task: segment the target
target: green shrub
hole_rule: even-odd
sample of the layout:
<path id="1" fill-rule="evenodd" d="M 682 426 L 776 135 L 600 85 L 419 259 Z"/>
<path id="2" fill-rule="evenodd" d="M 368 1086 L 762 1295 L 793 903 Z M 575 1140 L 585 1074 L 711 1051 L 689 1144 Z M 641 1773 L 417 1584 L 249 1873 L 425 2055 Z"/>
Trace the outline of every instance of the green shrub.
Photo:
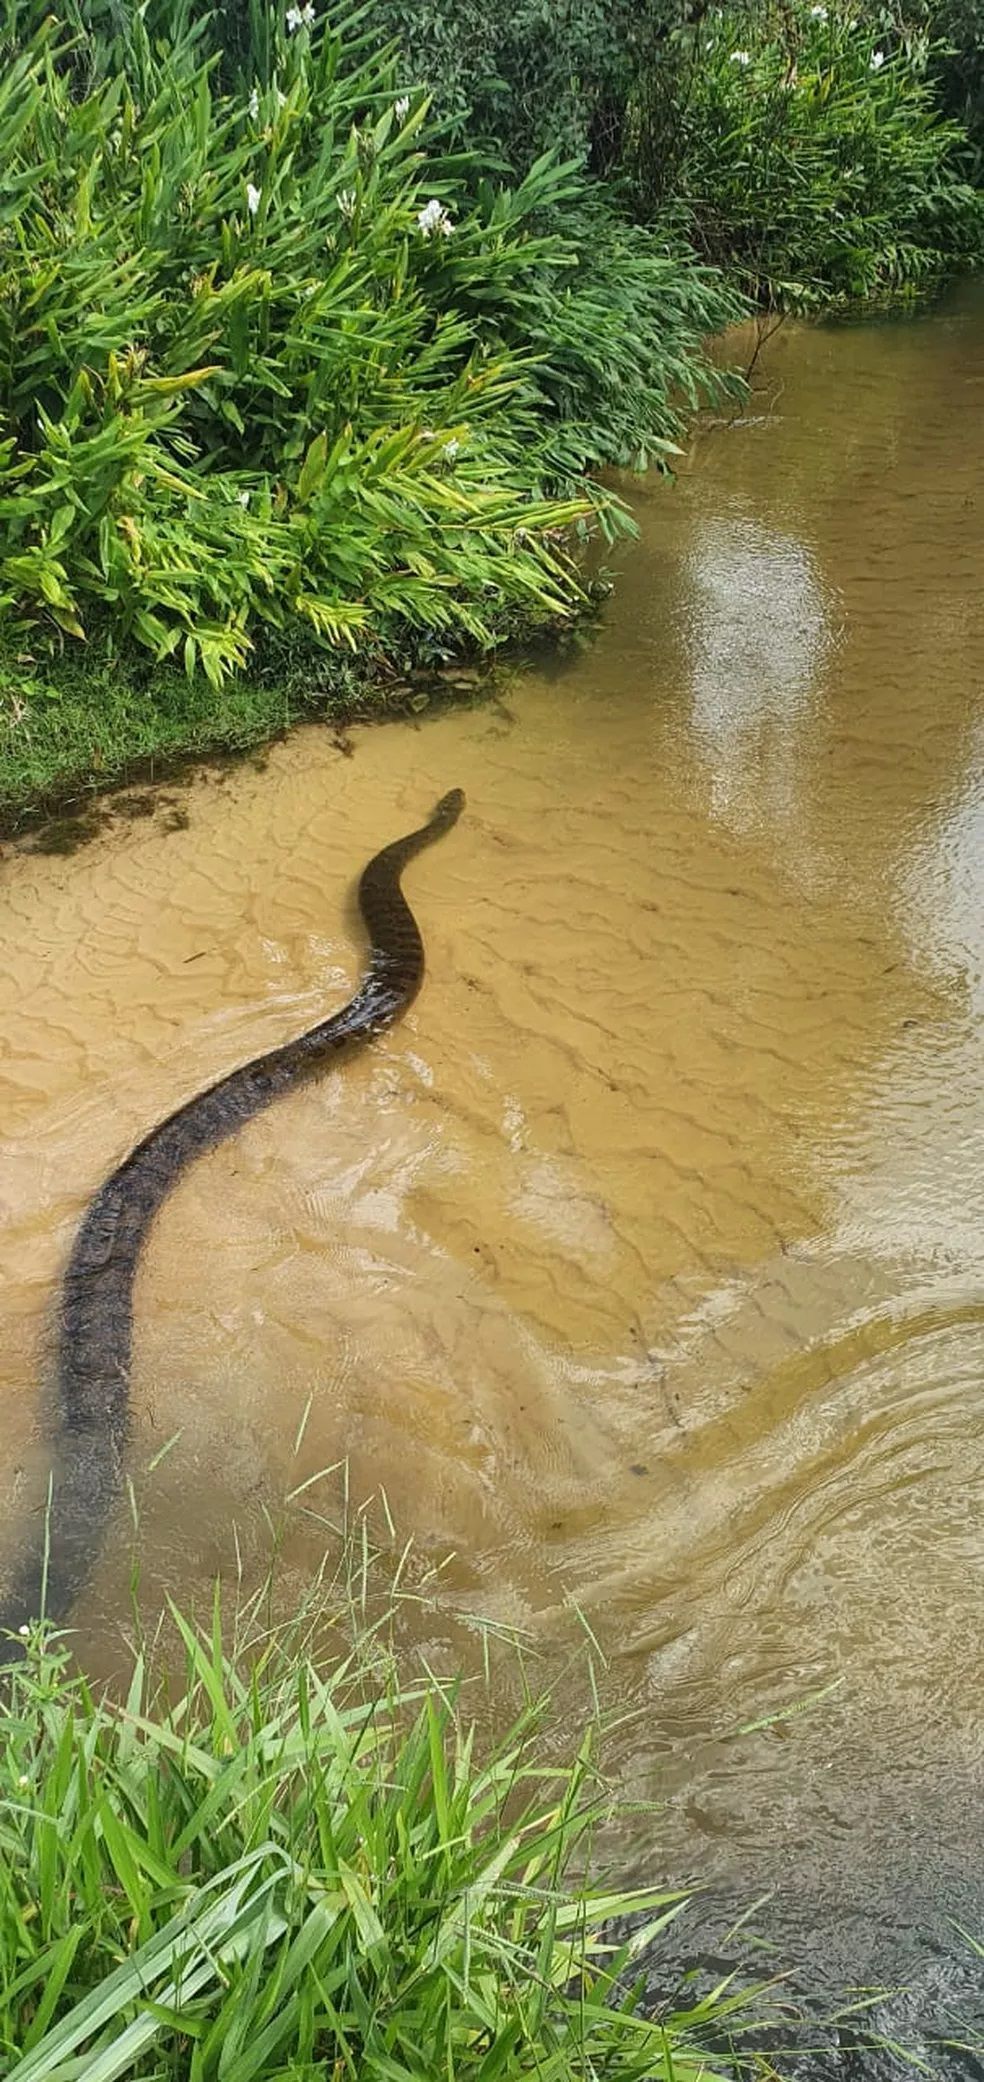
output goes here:
<path id="1" fill-rule="evenodd" d="M 494 355 L 435 295 L 427 232 L 419 226 L 425 163 L 414 147 L 423 112 L 397 109 L 384 67 L 353 68 L 342 78 L 336 39 L 282 38 L 276 74 L 243 106 L 217 96 L 194 39 L 140 51 L 139 77 L 112 76 L 78 96 L 45 30 L 6 69 L 0 93 L 0 152 L 5 168 L 0 406 L 3 416 L 1 609 L 23 612 L 33 603 L 78 637 L 86 604 L 97 603 L 159 656 L 180 644 L 216 678 L 244 657 L 253 620 L 302 618 L 325 640 L 351 643 L 391 621 L 485 638 L 493 602 L 563 612 L 577 589 L 548 535 L 583 511 L 536 499 L 536 445 L 527 374 L 518 359 Z M 534 452 L 525 480 L 514 459 L 524 425 Z M 464 237 L 480 246 L 483 227 L 471 224 Z"/>
<path id="2" fill-rule="evenodd" d="M 187 1670 L 166 1704 L 137 1655 L 124 1704 L 97 1701 L 42 1636 L 13 1676 L 0 1731 L 0 2057 L 8 2082 L 147 2078 L 147 2082 L 316 2082 L 321 2076 L 372 2082 L 510 2082 L 604 2076 L 608 2082 L 707 2082 L 734 2069 L 701 2053 L 702 2036 L 741 2025 L 743 2005 L 734 1991 L 682 1992 L 656 2023 L 646 2020 L 625 1977 L 631 1961 L 684 1905 L 679 1893 L 608 1894 L 589 1877 L 592 1833 L 611 1808 L 586 1740 L 569 1768 L 552 1769 L 542 1758 L 541 1712 L 531 1707 L 503 1741 L 483 1756 L 461 1708 L 431 1681 L 402 1685 L 363 1621 L 354 1651 L 313 1656 L 306 1627 L 278 1636 L 254 1608 L 234 1646 L 224 1646 L 217 1603 L 212 1627 L 201 1634 L 175 1614 Z M 627 1946 L 604 1942 L 605 1921 L 628 1910 L 647 1912 Z"/>
<path id="3" fill-rule="evenodd" d="M 574 166 L 557 166 L 544 156 L 514 190 L 501 190 L 484 181 L 477 187 L 477 214 L 488 236 L 475 246 L 460 238 L 435 253 L 455 309 L 484 334 L 491 326 L 513 351 L 529 359 L 531 389 L 542 440 L 542 466 L 552 487 L 574 496 L 595 463 L 642 469 L 678 453 L 689 411 L 735 387 L 727 373 L 708 362 L 703 346 L 706 336 L 742 316 L 744 303 L 715 270 L 698 264 L 684 242 L 632 224 L 616 213 L 600 184 L 589 184 Z M 489 270 L 489 240 L 501 241 L 502 259 L 511 254 L 512 264 Z"/>
<path id="4" fill-rule="evenodd" d="M 554 0 L 373 0 L 371 19 L 382 34 L 399 38 L 415 76 L 424 78 L 435 94 L 437 104 L 467 141 L 520 174 L 548 148 L 589 159 L 596 173 L 609 172 L 619 161 L 624 110 L 642 57 L 661 41 L 668 28 L 687 18 L 690 0 L 567 0 L 559 7 Z"/>
<path id="5" fill-rule="evenodd" d="M 983 204 L 966 179 L 966 134 L 940 117 L 926 69 L 930 53 L 924 40 L 876 31 L 837 0 L 811 5 L 712 9 L 697 31 L 677 45 L 673 71 L 653 74 L 639 87 L 633 119 L 632 155 L 637 191 L 650 211 L 669 208 L 708 259 L 730 267 L 759 301 L 797 310 L 882 304 L 923 292 L 956 266 L 980 257 L 984 240 Z"/>
<path id="6" fill-rule="evenodd" d="M 921 19 L 934 40 L 931 64 L 945 111 L 965 125 L 975 152 L 975 172 L 979 183 L 984 155 L 984 0 L 926 0 L 921 12 Z"/>
<path id="7" fill-rule="evenodd" d="M 625 296 L 600 345 L 577 337 L 605 302 L 604 261 L 582 271 L 578 228 L 543 230 L 544 214 L 584 199 L 584 180 L 542 161 L 516 192 L 466 191 L 467 161 L 445 162 L 424 101 L 365 40 L 302 23 L 292 35 L 279 8 L 256 10 L 257 77 L 237 95 L 219 91 L 208 23 L 173 5 L 169 37 L 151 36 L 142 9 L 116 7 L 110 40 L 102 4 L 68 50 L 47 19 L 35 30 L 15 12 L 0 83 L 0 522 L 0 614 L 46 620 L 78 640 L 92 624 L 138 639 L 159 658 L 177 650 L 216 681 L 244 660 L 256 624 L 305 625 L 326 644 L 355 646 L 413 635 L 487 644 L 510 618 L 567 615 L 581 597 L 563 533 L 593 514 L 615 521 L 614 499 L 576 476 L 590 457 L 612 452 L 609 399 L 620 397 L 618 455 L 651 451 L 679 425 L 671 393 L 683 364 L 690 391 L 704 376 L 700 340 L 730 304 L 686 254 L 671 264 L 657 242 L 635 249 L 636 327 L 619 355 Z"/>

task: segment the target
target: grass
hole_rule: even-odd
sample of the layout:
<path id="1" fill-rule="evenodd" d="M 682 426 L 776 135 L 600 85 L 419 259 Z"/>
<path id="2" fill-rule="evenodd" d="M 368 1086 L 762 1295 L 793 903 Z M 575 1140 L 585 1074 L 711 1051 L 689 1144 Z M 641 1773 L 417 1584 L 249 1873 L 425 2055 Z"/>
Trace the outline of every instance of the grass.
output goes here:
<path id="1" fill-rule="evenodd" d="M 482 1754 L 458 1694 L 426 1673 L 400 1683 L 384 1619 L 371 1624 L 345 1570 L 286 1627 L 272 1626 L 261 1594 L 224 1627 L 218 1591 L 205 1628 L 172 1611 L 181 1676 L 164 1689 L 154 1652 L 137 1649 L 120 1698 L 98 1697 L 71 1668 L 65 1641 L 40 1625 L 13 1671 L 0 1732 L 0 2063 L 8 2082 L 112 2082 L 116 2076 L 187 2082 L 343 2082 L 507 2082 L 528 2075 L 542 2081 L 689 2082 L 733 2073 L 731 2058 L 705 2050 L 710 2035 L 721 2046 L 747 2017 L 747 2000 L 730 1986 L 676 1999 L 657 2020 L 643 2016 L 631 1981 L 632 1962 L 684 1909 L 680 1892 L 611 1893 L 593 1877 L 592 1838 L 611 1809 L 590 1730 L 566 1769 L 543 1764 L 543 1703 L 527 1703 L 511 1731 Z M 638 1923 L 628 1943 L 606 1943 L 606 1925 L 629 1913 Z M 325 1615 L 345 1622 L 325 1637 Z"/>
<path id="2" fill-rule="evenodd" d="M 58 658 L 0 646 L 0 836 L 9 835 L 59 810 L 84 803 L 114 785 L 136 779 L 160 777 L 180 765 L 208 756 L 246 752 L 272 742 L 304 718 L 322 718 L 338 724 L 367 716 L 418 710 L 442 688 L 455 689 L 455 671 L 441 679 L 445 661 L 406 657 L 402 670 L 375 654 L 353 655 L 294 640 L 264 646 L 257 663 L 216 689 L 201 671 L 190 676 L 172 663 L 157 664 L 130 648 L 121 656 L 65 653 Z M 486 677 L 487 662 L 474 677 Z"/>
<path id="3" fill-rule="evenodd" d="M 109 659 L 96 665 L 67 660 L 55 666 L 22 664 L 11 657 L 0 663 L 0 828 L 9 832 L 66 803 L 136 775 L 167 769 L 175 760 L 224 751 L 244 751 L 276 736 L 308 708 L 329 708 L 335 690 L 324 687 L 324 670 L 318 675 L 318 693 L 292 692 L 289 683 L 245 677 L 217 691 L 201 675 L 189 678 L 175 668 L 143 666 L 141 671 Z"/>

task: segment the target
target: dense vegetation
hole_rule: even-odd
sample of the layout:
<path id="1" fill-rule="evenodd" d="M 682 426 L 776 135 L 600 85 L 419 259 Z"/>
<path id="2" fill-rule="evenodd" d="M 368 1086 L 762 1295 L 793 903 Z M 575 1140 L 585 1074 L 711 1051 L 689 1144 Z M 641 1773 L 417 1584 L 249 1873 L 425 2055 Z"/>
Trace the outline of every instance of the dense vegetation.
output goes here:
<path id="1" fill-rule="evenodd" d="M 911 0 L 919 19 L 800 0 L 711 7 L 685 0 L 372 0 L 353 17 L 313 0 L 221 0 L 211 15 L 183 0 L 16 0 L 0 33 L 0 804 L 8 816 L 94 774 L 108 779 L 130 760 L 266 735 L 308 699 L 363 703 L 406 667 L 570 620 L 585 605 L 578 550 L 585 532 L 629 525 L 596 466 L 670 463 L 693 409 L 723 388 L 704 346 L 750 299 L 778 308 L 822 312 L 911 299 L 979 256 L 984 238 L 974 155 L 956 110 L 975 118 L 975 0 Z"/>
<path id="2" fill-rule="evenodd" d="M 701 50 L 679 44 L 673 62 L 651 71 L 634 96 L 627 153 L 639 203 L 652 216 L 671 208 L 701 254 L 729 271 L 757 302 L 790 311 L 824 311 L 891 304 L 933 288 L 957 264 L 977 259 L 982 245 L 982 200 L 971 184 L 967 139 L 958 122 L 942 120 L 929 73 L 931 48 L 925 37 L 876 24 L 833 4 L 714 8 L 696 33 Z"/>
<path id="3" fill-rule="evenodd" d="M 518 173 L 547 149 L 583 159 L 598 177 L 618 173 L 627 107 L 642 78 L 667 55 L 669 34 L 707 10 L 696 0 L 567 0 L 564 6 L 545 0 L 415 0 L 374 0 L 371 17 L 380 36 L 401 39 L 410 62 L 423 69 L 438 106 L 452 133 Z"/>
<path id="4" fill-rule="evenodd" d="M 353 648 L 421 636 L 489 645 L 502 625 L 568 614 L 582 597 L 566 536 L 589 516 L 617 524 L 615 501 L 585 478 L 587 462 L 659 454 L 680 428 L 677 381 L 693 396 L 716 385 L 699 343 L 734 307 L 719 281 L 691 265 L 680 270 L 662 240 L 609 221 L 574 169 L 541 161 L 511 189 L 479 179 L 475 162 L 443 159 L 423 98 L 357 38 L 273 17 L 250 81 L 224 88 L 200 28 L 174 8 L 166 42 L 135 12 L 113 68 L 103 47 L 71 51 L 47 18 L 7 65 L 0 97 L 4 289 L 3 304 L 0 610 L 29 628 L 53 625 L 77 642 L 103 626 L 218 682 L 246 659 L 257 624 L 303 625 L 328 646 Z"/>
<path id="5" fill-rule="evenodd" d="M 503 0 L 490 8 L 475 0 L 379 0 L 374 12 L 394 32 L 405 21 L 407 50 L 427 49 L 429 71 L 450 123 L 519 172 L 554 142 L 579 155 L 599 174 L 618 184 L 623 201 L 641 220 L 684 229 L 689 244 L 730 274 L 759 302 L 794 311 L 858 307 L 924 292 L 956 267 L 979 259 L 984 235 L 966 128 L 982 108 L 984 49 L 978 0 L 914 0 L 909 12 L 844 1 L 733 0 L 726 6 L 686 0 L 574 0 L 562 9 L 531 0 Z"/>
<path id="6" fill-rule="evenodd" d="M 682 1895 L 610 1895 L 590 1878 L 592 1835 L 610 1806 L 587 1741 L 569 1769 L 546 1769 L 539 1755 L 540 1711 L 531 1708 L 492 1753 L 480 1754 L 461 1707 L 430 1683 L 400 1685 L 371 1631 L 345 1654 L 312 1656 L 304 1628 L 272 1635 L 255 1605 L 226 1649 L 217 1612 L 202 1635 L 176 1614 L 187 1679 L 166 1702 L 137 1655 L 123 1705 L 95 1701 L 58 1646 L 38 1635 L 17 1672 L 0 1730 L 0 2058 L 8 2082 L 111 2082 L 118 2076 L 165 2082 L 345 2082 L 511 2082 L 605 2075 L 609 2082 L 710 2082 L 733 2067 L 700 2051 L 711 2027 L 722 2045 L 748 2014 L 727 1986 L 702 1999 L 685 1984 L 658 2019 L 644 2018 L 633 1990 L 631 1962 L 681 1910 Z M 639 1916 L 630 1944 L 605 1943 L 604 1925 L 628 1909 Z"/>
<path id="7" fill-rule="evenodd" d="M 425 76 L 450 127 L 517 172 L 541 152 L 554 146 L 582 157 L 596 175 L 611 178 L 633 171 L 633 137 L 642 123 L 647 153 L 642 193 L 629 182 L 635 204 L 673 201 L 688 123 L 713 83 L 722 52 L 742 49 L 763 59 L 777 43 L 785 54 L 782 75 L 793 86 L 800 68 L 819 76 L 835 106 L 794 98 L 795 124 L 790 127 L 808 155 L 796 178 L 808 180 L 816 125 L 831 138 L 838 115 L 855 128 L 872 82 L 856 61 L 879 50 L 899 61 L 894 77 L 904 116 L 913 81 L 927 79 L 939 115 L 955 117 L 978 143 L 984 132 L 984 14 L 980 0 L 854 0 L 821 6 L 810 0 L 779 6 L 775 0 L 730 0 L 728 7 L 702 0 L 504 0 L 372 0 L 371 15 L 381 34 L 401 38 L 414 71 Z M 754 71 L 745 82 L 745 101 L 731 97 L 737 129 L 749 136 L 752 178 L 758 173 L 756 133 L 747 133 L 748 101 L 764 82 Z M 966 162 L 963 137 L 952 135 L 942 159 L 947 172 L 959 172 Z M 224 0 L 227 36 L 240 16 L 239 0 Z M 891 106 L 888 75 L 872 104 L 883 113 Z M 919 127 L 931 104 L 915 96 Z M 802 218 L 802 236 L 809 237 L 809 217 Z"/>

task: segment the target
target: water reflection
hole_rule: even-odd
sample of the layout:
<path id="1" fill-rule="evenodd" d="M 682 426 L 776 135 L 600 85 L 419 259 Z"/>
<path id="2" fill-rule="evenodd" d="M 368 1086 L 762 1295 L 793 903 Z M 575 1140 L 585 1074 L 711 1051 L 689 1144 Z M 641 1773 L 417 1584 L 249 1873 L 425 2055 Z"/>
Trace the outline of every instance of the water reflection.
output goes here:
<path id="1" fill-rule="evenodd" d="M 803 766 L 809 750 L 803 736 L 833 642 L 832 618 L 809 548 L 794 537 L 765 527 L 744 513 L 714 518 L 692 533 L 682 575 L 680 614 L 683 625 L 681 647 L 688 660 L 692 693 L 692 728 L 709 771 L 711 812 L 739 830 L 770 828 L 776 836 L 804 823 Z"/>

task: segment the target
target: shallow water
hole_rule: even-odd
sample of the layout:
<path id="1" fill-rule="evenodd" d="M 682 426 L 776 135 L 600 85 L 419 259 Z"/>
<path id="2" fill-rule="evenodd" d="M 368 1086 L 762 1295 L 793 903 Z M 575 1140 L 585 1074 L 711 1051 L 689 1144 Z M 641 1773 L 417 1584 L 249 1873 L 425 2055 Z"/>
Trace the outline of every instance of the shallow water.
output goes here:
<path id="1" fill-rule="evenodd" d="M 984 609 L 984 299 L 967 291 L 930 319 L 778 335 L 756 364 L 754 396 L 733 422 L 704 429 L 675 486 L 627 484 L 640 525 L 595 643 L 564 667 L 517 677 L 498 706 L 356 732 L 350 757 L 322 730 L 301 730 L 268 760 L 166 790 L 149 817 L 118 815 L 75 857 L 7 848 L 0 942 L 2 1401 L 6 1440 L 3 1566 L 43 1499 L 43 1383 L 60 1265 L 87 1197 L 139 1134 L 225 1070 L 321 1018 L 350 994 L 361 956 L 352 880 L 371 850 L 416 824 L 449 785 L 466 787 L 468 817 L 407 875 L 428 950 L 429 980 L 408 1021 L 355 1063 L 289 1098 L 187 1174 L 162 1212 L 137 1281 L 131 1468 L 145 1601 L 191 1597 L 238 1551 L 255 1572 L 285 1493 L 333 1514 L 345 1455 L 356 1498 L 384 1487 L 395 1524 L 436 1558 L 453 1548 L 440 1600 L 526 1628 L 544 1651 L 573 1637 L 577 1604 L 609 1662 L 603 1684 L 628 1715 L 613 1752 L 632 1793 L 670 1803 L 626 1838 L 629 1863 L 703 1873 L 730 1899 L 777 1885 L 806 1954 L 840 1932 L 843 1978 L 902 1972 L 911 1943 L 935 1944 L 943 1914 L 980 1915 L 984 1547 Z M 133 1519 L 124 1508 L 79 1620 L 90 1661 L 108 1668 L 129 1610 Z M 283 1569 L 299 1585 L 313 1566 L 320 1530 L 289 1524 Z M 823 1692 L 815 1705 L 748 1735 L 740 1730 Z"/>

